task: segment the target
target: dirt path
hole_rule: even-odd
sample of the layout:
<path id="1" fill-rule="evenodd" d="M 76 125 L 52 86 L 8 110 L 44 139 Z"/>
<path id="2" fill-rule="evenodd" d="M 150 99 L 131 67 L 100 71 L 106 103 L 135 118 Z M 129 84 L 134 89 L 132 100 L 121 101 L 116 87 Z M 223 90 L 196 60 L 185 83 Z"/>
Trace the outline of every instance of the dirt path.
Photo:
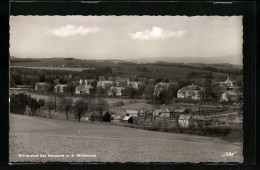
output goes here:
<path id="1" fill-rule="evenodd" d="M 16 115 L 10 115 L 10 160 L 14 162 L 21 161 L 39 161 L 43 162 L 48 161 L 57 161 L 96 162 L 240 162 L 243 160 L 242 153 L 242 146 L 231 143 L 214 138 L 191 135 L 149 131 L 109 125 L 104 124 L 80 123 L 71 121 L 48 119 Z M 27 157 L 24 155 L 19 157 L 19 154 L 37 154 L 48 155 L 45 157 Z M 47 154 L 61 154 L 67 155 L 70 157 L 52 157 Z M 222 156 L 227 152 L 236 153 L 232 156 Z M 83 156 L 79 157 L 72 157 L 72 154 L 82 154 Z M 97 157 L 83 157 L 86 155 L 94 155 Z"/>

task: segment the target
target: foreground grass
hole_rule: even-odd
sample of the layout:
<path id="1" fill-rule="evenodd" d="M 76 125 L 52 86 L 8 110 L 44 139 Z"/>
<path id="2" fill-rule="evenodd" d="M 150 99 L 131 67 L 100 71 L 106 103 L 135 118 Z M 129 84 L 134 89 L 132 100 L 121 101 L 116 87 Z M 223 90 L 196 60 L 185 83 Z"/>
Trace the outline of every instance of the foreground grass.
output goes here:
<path id="1" fill-rule="evenodd" d="M 160 132 L 156 132 L 130 128 L 115 126 L 110 126 L 105 124 L 87 123 L 80 123 L 72 121 L 58 120 L 40 118 L 17 115 L 10 115 L 10 158 L 11 162 L 44 162 L 48 161 L 71 162 L 155 162 L 240 162 L 243 160 L 242 153 L 242 146 L 227 142 L 214 138 L 190 135 L 186 134 L 177 134 Z M 76 157 L 54 158 L 50 157 L 42 158 L 19 158 L 18 154 L 69 154 L 86 154 L 88 155 L 95 154 L 97 157 Z M 232 157 L 221 156 L 226 152 L 233 152 L 236 154 Z"/>

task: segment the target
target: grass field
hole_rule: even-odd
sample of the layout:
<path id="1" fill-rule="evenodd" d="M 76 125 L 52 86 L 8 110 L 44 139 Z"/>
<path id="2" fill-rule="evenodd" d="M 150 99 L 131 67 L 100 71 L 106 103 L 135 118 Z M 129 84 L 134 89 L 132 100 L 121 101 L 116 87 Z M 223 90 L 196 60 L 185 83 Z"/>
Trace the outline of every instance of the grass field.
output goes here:
<path id="1" fill-rule="evenodd" d="M 242 151 L 242 144 L 236 144 L 215 138 L 190 135 L 149 131 L 110 125 L 97 123 L 91 123 L 49 119 L 10 114 L 10 162 L 44 162 L 48 161 L 52 162 L 56 161 L 63 162 L 148 162 L 243 162 Z M 19 157 L 18 154 L 38 154 L 47 155 L 46 157 Z M 96 157 L 72 157 L 72 154 L 77 154 L 96 155 Z M 49 154 L 55 155 L 60 154 L 68 155 L 70 157 L 48 157 Z M 234 156 L 221 156 L 226 152 L 233 152 Z"/>

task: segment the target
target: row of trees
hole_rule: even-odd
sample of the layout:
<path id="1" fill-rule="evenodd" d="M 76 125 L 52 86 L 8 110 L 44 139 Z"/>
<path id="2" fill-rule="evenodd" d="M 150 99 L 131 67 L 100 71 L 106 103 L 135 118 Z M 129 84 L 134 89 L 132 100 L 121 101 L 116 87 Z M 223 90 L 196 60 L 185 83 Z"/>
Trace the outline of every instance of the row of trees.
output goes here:
<path id="1" fill-rule="evenodd" d="M 67 120 L 69 120 L 69 115 L 70 113 L 74 113 L 74 117 L 80 121 L 82 117 L 87 111 L 94 112 L 95 112 L 102 117 L 103 112 L 108 109 L 109 105 L 108 104 L 104 99 L 100 98 L 91 98 L 84 96 L 74 102 L 71 98 L 65 97 L 61 95 L 56 95 L 50 96 L 47 100 L 41 99 L 37 100 L 36 98 L 32 98 L 31 96 L 24 93 L 21 93 L 17 94 L 12 94 L 10 97 L 10 111 L 11 113 L 20 114 L 24 115 L 29 113 L 29 115 L 36 115 L 37 110 L 38 111 L 42 112 L 43 110 L 44 109 L 48 111 L 49 115 L 50 118 L 51 116 L 51 111 L 55 111 L 56 112 L 58 111 L 64 114 L 65 114 Z"/>

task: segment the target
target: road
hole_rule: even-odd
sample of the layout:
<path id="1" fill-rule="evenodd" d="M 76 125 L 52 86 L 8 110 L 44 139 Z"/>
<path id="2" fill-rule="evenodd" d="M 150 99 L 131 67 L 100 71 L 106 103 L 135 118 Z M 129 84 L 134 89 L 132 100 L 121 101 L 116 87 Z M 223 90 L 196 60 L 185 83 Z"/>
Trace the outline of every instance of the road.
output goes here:
<path id="1" fill-rule="evenodd" d="M 43 118 L 26 116 L 10 114 L 10 162 L 44 162 L 48 161 L 53 162 L 243 162 L 242 149 L 242 145 L 232 143 L 215 138 L 192 135 L 150 131 L 117 126 L 97 123 L 91 123 L 49 119 Z M 228 152 L 234 153 L 234 156 L 221 156 Z"/>

